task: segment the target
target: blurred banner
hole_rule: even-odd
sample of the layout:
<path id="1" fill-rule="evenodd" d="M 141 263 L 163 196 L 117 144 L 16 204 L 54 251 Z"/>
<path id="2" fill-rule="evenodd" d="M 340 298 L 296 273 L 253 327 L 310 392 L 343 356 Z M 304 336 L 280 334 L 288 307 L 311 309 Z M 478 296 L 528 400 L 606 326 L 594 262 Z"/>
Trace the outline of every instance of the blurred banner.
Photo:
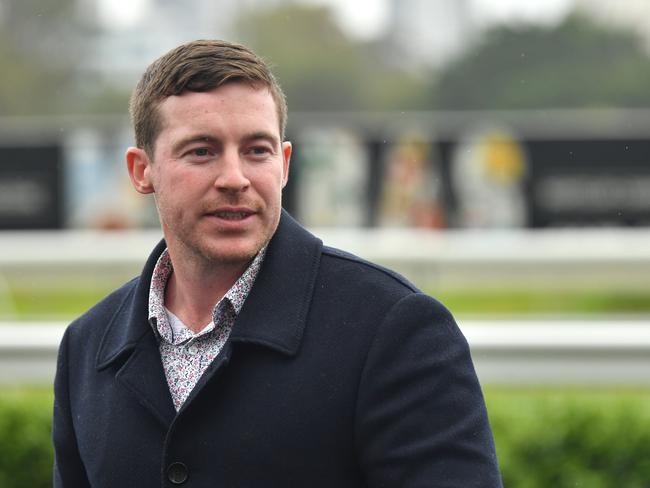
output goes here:
<path id="1" fill-rule="evenodd" d="M 378 225 L 383 226 L 397 226 L 435 228 L 441 228 L 446 225 L 442 197 L 442 180 L 438 161 L 430 143 L 424 135 L 416 133 L 403 135 L 392 145 L 388 148 L 384 162 L 382 184 L 378 206 Z"/>
<path id="2" fill-rule="evenodd" d="M 455 214 L 455 225 L 461 227 L 524 227 L 527 223 L 527 204 L 524 188 L 524 179 L 527 174 L 529 162 L 524 147 L 511 130 L 494 126 L 471 131 L 453 143 L 453 151 L 446 153 L 446 162 L 450 167 L 450 190 L 453 196 L 453 208 L 449 210 Z"/>
<path id="3" fill-rule="evenodd" d="M 285 206 L 294 208 L 303 220 L 313 226 L 346 226 L 357 227 L 364 224 L 367 201 L 367 171 L 363 142 L 355 134 L 338 129 L 315 130 L 304 133 L 296 143 L 299 148 L 292 160 L 290 179 L 296 188 L 296 199 L 293 205 L 285 199 Z"/>
<path id="4" fill-rule="evenodd" d="M 650 132 L 644 132 L 650 125 L 650 113 L 619 111 L 615 115 L 584 111 L 543 113 L 543 124 L 527 113 L 439 113 L 334 114 L 329 118 L 307 112 L 296 115 L 290 137 L 295 149 L 283 205 L 307 226 L 454 228 L 529 228 L 579 226 L 650 226 Z M 124 161 L 124 150 L 132 143 L 129 126 L 123 119 L 93 119 L 91 123 L 77 118 L 60 130 L 53 119 L 45 145 L 31 145 L 45 129 L 22 126 L 20 138 L 3 132 L 2 127 L 11 127 L 11 119 L 4 119 L 0 129 L 0 208 L 0 229 L 102 228 L 107 229 L 154 227 L 158 225 L 153 199 L 136 193 L 130 185 Z M 617 122 L 606 127 L 608 119 Z"/>

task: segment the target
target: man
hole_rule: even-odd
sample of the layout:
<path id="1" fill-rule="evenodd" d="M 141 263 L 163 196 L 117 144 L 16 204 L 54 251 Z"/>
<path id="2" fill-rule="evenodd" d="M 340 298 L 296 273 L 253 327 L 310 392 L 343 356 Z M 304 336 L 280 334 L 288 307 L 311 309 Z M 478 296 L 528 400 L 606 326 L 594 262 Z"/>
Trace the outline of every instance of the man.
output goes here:
<path id="1" fill-rule="evenodd" d="M 178 47 L 149 66 L 132 95 L 131 110 L 137 147 L 128 148 L 125 161 L 135 190 L 154 195 L 165 239 L 154 249 L 140 277 L 124 285 L 71 324 L 62 340 L 56 377 L 53 435 L 55 450 L 55 486 L 76 487 L 230 486 L 243 487 L 497 487 L 501 485 L 486 410 L 465 340 L 445 308 L 398 275 L 343 252 L 325 247 L 281 209 L 281 192 L 287 180 L 292 145 L 284 140 L 286 105 L 281 89 L 265 64 L 246 47 L 219 41 L 197 41 Z"/>

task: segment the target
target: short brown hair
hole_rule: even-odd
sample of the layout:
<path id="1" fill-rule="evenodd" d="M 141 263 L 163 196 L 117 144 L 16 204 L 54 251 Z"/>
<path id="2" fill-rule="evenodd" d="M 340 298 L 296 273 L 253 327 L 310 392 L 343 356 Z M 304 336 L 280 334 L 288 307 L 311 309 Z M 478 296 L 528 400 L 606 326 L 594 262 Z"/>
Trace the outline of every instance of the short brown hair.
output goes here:
<path id="1" fill-rule="evenodd" d="M 170 96 L 179 95 L 185 91 L 202 92 L 209 91 L 227 82 L 243 81 L 268 88 L 275 102 L 278 116 L 281 139 L 284 140 L 287 115 L 286 99 L 276 79 L 265 62 L 245 46 L 220 40 L 197 40 L 182 45 L 170 51 L 150 64 L 139 81 L 131 97 L 130 104 L 130 114 L 134 128 L 136 145 L 153 156 L 154 143 L 162 128 L 162 123 L 158 109 L 159 102 Z"/>

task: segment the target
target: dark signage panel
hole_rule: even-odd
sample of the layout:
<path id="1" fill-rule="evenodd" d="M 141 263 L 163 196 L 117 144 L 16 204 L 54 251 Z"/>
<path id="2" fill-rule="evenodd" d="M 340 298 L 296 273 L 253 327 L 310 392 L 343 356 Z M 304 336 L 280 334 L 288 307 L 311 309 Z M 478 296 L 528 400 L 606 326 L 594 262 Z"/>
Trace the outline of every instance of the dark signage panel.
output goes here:
<path id="1" fill-rule="evenodd" d="M 0 229 L 12 229 L 16 230 L 31 229 L 57 229 L 62 227 L 63 222 L 62 161 L 61 148 L 57 146 L 0 146 Z"/>
<path id="2" fill-rule="evenodd" d="M 563 225 L 650 225 L 650 140 L 616 140 L 595 140 L 529 141 L 525 143 L 530 159 L 529 217 L 531 226 L 536 227 Z"/>
<path id="3" fill-rule="evenodd" d="M 525 226 L 530 227 L 594 226 L 650 226 L 650 139 L 603 139 L 547 140 L 535 139 L 518 141 L 524 150 L 526 163 L 526 174 L 522 182 L 527 217 Z M 458 148 L 458 141 L 448 140 L 435 143 L 442 162 L 448 212 L 454 215 L 462 205 L 463 196 L 458 193 L 449 176 L 455 161 L 453 156 Z"/>

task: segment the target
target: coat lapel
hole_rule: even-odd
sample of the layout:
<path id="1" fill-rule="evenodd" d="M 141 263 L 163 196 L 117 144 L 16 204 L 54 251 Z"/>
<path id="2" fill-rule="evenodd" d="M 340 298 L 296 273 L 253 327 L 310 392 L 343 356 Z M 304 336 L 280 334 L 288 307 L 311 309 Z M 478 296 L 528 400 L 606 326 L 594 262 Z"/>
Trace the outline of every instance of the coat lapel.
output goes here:
<path id="1" fill-rule="evenodd" d="M 239 314 L 228 343 L 203 376 L 184 405 L 183 410 L 199 392 L 204 384 L 229 362 L 232 350 L 231 343 L 255 343 L 288 355 L 296 355 L 300 346 L 320 261 L 322 242 L 304 229 L 283 210 L 279 226 L 269 244 L 264 262 L 254 285 Z M 111 320 L 99 349 L 97 357 L 97 369 L 102 370 L 117 362 L 124 362 L 116 375 L 116 380 L 135 396 L 139 402 L 159 420 L 165 428 L 169 427 L 176 415 L 162 365 L 157 341 L 152 328 L 148 321 L 148 299 L 151 276 L 158 258 L 167 245 L 162 240 L 151 254 L 136 285 Z"/>
<path id="2" fill-rule="evenodd" d="M 234 343 L 252 343 L 264 346 L 283 354 L 291 356 L 298 352 L 305 327 L 321 256 L 322 242 L 303 228 L 283 210 L 279 226 L 269 244 L 263 265 L 249 294 L 237 318 L 229 339 L 222 350 L 205 372 L 184 403 L 179 414 L 186 410 L 208 382 L 214 381 L 231 360 Z"/>
<path id="3" fill-rule="evenodd" d="M 176 413 L 173 404 L 162 365 L 157 341 L 153 329 L 148 321 L 148 299 L 151 276 L 158 258 L 166 246 L 163 240 L 156 247 L 150 256 L 137 283 L 111 319 L 99 349 L 96 364 L 99 371 L 114 364 L 123 363 L 116 374 L 116 380 L 135 396 L 137 400 L 167 428 L 171 423 Z"/>
<path id="4" fill-rule="evenodd" d="M 137 399 L 139 403 L 157 418 L 165 429 L 169 427 L 176 414 L 162 365 L 158 345 L 153 334 L 147 334 L 135 348 L 129 358 L 116 375 L 116 380 L 132 393 Z"/>
<path id="5" fill-rule="evenodd" d="M 296 355 L 300 345 L 319 267 L 322 247 L 322 242 L 304 229 L 283 210 L 280 223 L 269 245 L 263 265 L 252 289 L 241 310 L 231 334 L 231 342 L 255 343 L 266 346 L 288 355 Z"/>

